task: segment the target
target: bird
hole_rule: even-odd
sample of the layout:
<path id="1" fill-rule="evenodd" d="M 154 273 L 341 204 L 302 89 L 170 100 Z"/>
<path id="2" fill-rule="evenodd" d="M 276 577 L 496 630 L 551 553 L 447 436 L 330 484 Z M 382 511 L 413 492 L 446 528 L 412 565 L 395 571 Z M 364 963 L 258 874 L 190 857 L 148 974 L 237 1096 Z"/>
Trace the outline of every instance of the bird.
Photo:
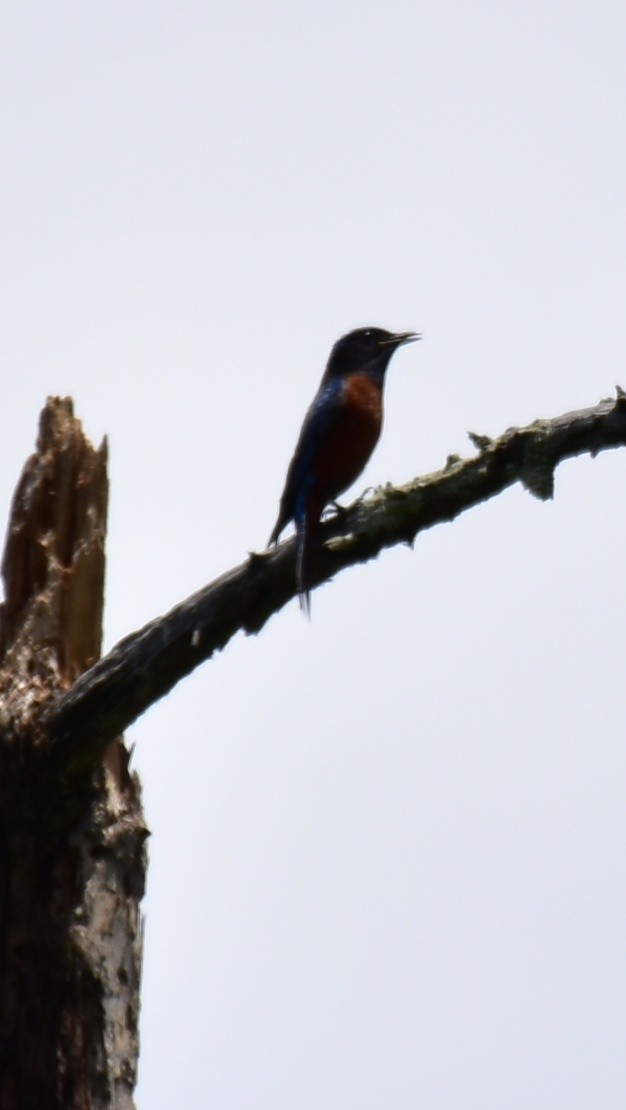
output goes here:
<path id="1" fill-rule="evenodd" d="M 383 390 L 386 372 L 392 355 L 398 348 L 421 338 L 420 334 L 413 332 L 391 332 L 381 327 L 363 327 L 351 331 L 339 339 L 333 346 L 317 392 L 306 414 L 287 474 L 276 523 L 268 540 L 268 548 L 277 543 L 281 533 L 291 520 L 295 523 L 297 539 L 296 583 L 300 607 L 306 615 L 310 615 L 310 556 L 324 509 L 353 484 L 365 467 L 380 436 L 383 417 Z"/>

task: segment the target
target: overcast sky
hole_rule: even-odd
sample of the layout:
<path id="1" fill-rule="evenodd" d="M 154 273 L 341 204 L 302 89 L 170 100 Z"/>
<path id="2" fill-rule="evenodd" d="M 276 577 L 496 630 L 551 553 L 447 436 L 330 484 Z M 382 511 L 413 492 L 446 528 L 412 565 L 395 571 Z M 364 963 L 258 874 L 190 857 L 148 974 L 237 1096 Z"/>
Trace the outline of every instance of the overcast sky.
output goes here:
<path id="1" fill-rule="evenodd" d="M 389 370 L 384 438 L 354 491 L 438 469 L 449 453 L 471 454 L 467 430 L 489 433 L 594 403 L 626 383 L 625 10 L 621 4 L 556 2 L 219 3 L 6 2 L 0 46 L 2 276 L 0 352 L 5 412 L 0 447 L 0 509 L 3 522 L 47 393 L 70 394 L 93 442 L 109 436 L 111 485 L 105 648 L 265 544 L 302 418 L 335 338 L 362 323 L 423 331 L 423 342 L 397 353 Z M 203 1107 L 219 1110 L 569 1110 L 626 1106 L 626 760 L 624 752 L 626 456 L 618 451 L 570 462 L 557 472 L 555 501 L 542 505 L 518 488 L 313 593 L 311 624 L 292 603 L 255 638 L 239 638 L 129 730 L 151 830 L 138 1110 Z"/>

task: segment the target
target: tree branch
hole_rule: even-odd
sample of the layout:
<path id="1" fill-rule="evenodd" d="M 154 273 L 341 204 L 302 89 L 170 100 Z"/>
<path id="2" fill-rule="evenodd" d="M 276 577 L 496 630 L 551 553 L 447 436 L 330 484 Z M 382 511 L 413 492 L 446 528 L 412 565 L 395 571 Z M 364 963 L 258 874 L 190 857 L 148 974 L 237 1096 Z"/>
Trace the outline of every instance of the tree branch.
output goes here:
<path id="1" fill-rule="evenodd" d="M 48 707 L 40 721 L 47 736 L 54 740 L 59 766 L 69 773 L 94 758 L 100 750 L 178 682 L 225 645 L 237 631 L 256 632 L 295 595 L 295 543 L 292 538 L 271 551 L 250 555 L 247 560 L 145 627 L 124 639 Z M 385 548 L 403 542 L 412 544 L 418 533 L 439 523 L 451 521 L 461 513 L 518 482 L 542 501 L 553 496 L 555 467 L 562 461 L 586 452 L 592 454 L 626 444 L 626 395 L 618 388 L 616 400 L 604 400 L 596 406 L 507 431 L 497 439 L 469 434 L 479 453 L 466 461 L 452 455 L 443 469 L 397 488 L 388 486 L 359 501 L 324 524 L 311 570 L 313 583 L 319 586 L 347 567 L 376 557 Z"/>

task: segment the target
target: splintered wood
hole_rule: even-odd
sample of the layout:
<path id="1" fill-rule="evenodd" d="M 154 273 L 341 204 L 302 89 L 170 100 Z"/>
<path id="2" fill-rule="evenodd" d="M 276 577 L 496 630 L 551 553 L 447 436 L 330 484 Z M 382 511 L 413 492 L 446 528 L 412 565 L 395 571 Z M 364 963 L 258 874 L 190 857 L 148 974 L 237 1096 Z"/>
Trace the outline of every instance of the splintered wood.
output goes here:
<path id="1" fill-rule="evenodd" d="M 5 599 L 0 608 L 0 704 L 5 718 L 18 712 L 27 725 L 43 701 L 72 685 L 76 678 L 99 658 L 101 649 L 107 501 L 108 493 L 106 440 L 97 450 L 88 442 L 74 413 L 71 399 L 50 397 L 41 414 L 36 452 L 26 462 L 13 499 L 2 566 Z"/>

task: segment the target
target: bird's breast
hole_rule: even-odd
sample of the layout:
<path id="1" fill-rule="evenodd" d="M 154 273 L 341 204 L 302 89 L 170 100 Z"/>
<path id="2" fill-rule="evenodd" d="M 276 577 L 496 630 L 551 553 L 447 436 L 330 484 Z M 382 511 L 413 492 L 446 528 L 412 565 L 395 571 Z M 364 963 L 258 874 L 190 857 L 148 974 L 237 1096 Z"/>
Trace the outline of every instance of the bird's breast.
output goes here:
<path id="1" fill-rule="evenodd" d="M 344 390 L 344 405 L 348 413 L 354 413 L 354 418 L 365 424 L 370 423 L 380 429 L 382 417 L 382 388 L 371 377 L 365 374 L 354 374 L 346 379 Z"/>
<path id="2" fill-rule="evenodd" d="M 382 424 L 382 391 L 380 386 L 366 374 L 352 374 L 345 380 L 338 415 L 317 458 L 315 468 L 316 482 L 326 501 L 333 500 L 353 483 L 364 468 L 378 440 Z"/>

